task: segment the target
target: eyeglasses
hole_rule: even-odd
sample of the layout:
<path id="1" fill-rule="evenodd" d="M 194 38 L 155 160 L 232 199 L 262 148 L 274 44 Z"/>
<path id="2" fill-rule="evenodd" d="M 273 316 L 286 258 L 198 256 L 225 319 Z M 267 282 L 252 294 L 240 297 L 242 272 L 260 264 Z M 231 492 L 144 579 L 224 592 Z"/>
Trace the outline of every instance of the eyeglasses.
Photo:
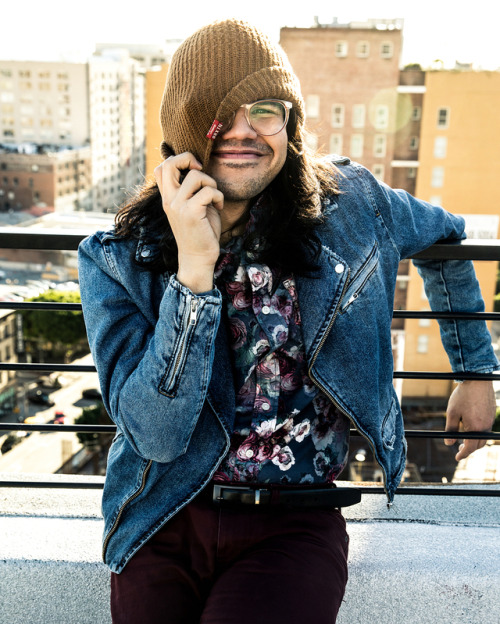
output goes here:
<path id="1" fill-rule="evenodd" d="M 265 136 L 271 136 L 280 132 L 287 124 L 289 117 L 289 113 L 292 108 L 291 102 L 274 99 L 269 99 L 265 100 L 260 100 L 250 104 L 245 104 L 240 107 L 244 109 L 246 119 L 249 125 L 258 135 Z M 234 111 L 230 119 L 223 123 L 219 133 L 223 133 L 227 131 L 232 127 L 237 111 Z"/>

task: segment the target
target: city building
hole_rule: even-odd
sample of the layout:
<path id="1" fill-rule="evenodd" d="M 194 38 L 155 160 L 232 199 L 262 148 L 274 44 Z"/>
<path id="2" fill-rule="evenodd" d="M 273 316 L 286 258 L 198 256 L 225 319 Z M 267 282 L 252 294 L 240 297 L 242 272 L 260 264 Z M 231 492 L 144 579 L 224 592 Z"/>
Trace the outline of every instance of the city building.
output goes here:
<path id="1" fill-rule="evenodd" d="M 443 70 L 426 72 L 418 156 L 418 171 L 415 194 L 419 197 L 466 218 L 468 237 L 480 239 L 495 239 L 499 237 L 500 206 L 500 188 L 498 184 L 498 173 L 500 169 L 500 125 L 497 120 L 500 101 L 500 72 L 480 71 Z M 448 360 L 441 346 L 436 321 L 406 320 L 405 370 L 449 371 Z M 446 396 L 454 382 L 434 380 L 422 381 L 405 380 L 403 393 L 409 397 Z M 488 312 L 493 310 L 497 266 L 497 262 L 476 262 L 475 266 Z M 407 308 L 414 310 L 428 310 L 429 306 L 419 277 L 412 266 L 408 289 Z"/>
<path id="2" fill-rule="evenodd" d="M 60 212 L 68 212 L 76 210 L 92 211 L 91 151 L 89 146 L 73 149 L 69 147 L 51 147 L 45 146 L 31 147 L 25 146 L 21 153 L 17 147 L 0 149 L 0 212 L 19 211 L 28 211 L 34 216 L 53 211 Z"/>
<path id="3" fill-rule="evenodd" d="M 146 175 L 148 179 L 154 179 L 153 171 L 162 161 L 162 157 L 160 151 L 160 146 L 162 139 L 162 134 L 159 115 L 160 107 L 168 69 L 167 63 L 162 65 L 146 70 Z"/>
<path id="4" fill-rule="evenodd" d="M 342 24 L 335 20 L 329 24 L 320 24 L 317 19 L 312 28 L 281 28 L 280 41 L 300 81 L 306 105 L 306 127 L 310 135 L 309 145 L 328 153 L 345 154 L 367 166 L 378 178 L 391 183 L 391 167 L 395 146 L 400 58 L 402 43 L 402 20 L 371 20 L 367 22 Z"/>
<path id="5" fill-rule="evenodd" d="M 72 204 L 73 209 L 113 210 L 127 198 L 125 190 L 142 182 L 144 174 L 144 77 L 138 62 L 132 59 L 125 50 L 113 50 L 90 59 L 88 63 L 21 61 L 0 61 L 0 144 L 13 150 L 17 148 L 20 153 L 41 149 L 50 153 L 61 147 L 74 148 L 90 147 L 90 173 L 90 202 Z"/>
<path id="6" fill-rule="evenodd" d="M 5 309 L 0 309 L 0 362 L 7 363 L 12 363 L 17 362 L 17 345 L 16 316 L 16 311 Z M 0 371 L 0 415 L 5 411 L 9 411 L 14 407 L 16 390 L 15 389 L 16 375 L 15 371 Z M 21 342 L 22 340 L 22 331 L 21 333 Z"/>

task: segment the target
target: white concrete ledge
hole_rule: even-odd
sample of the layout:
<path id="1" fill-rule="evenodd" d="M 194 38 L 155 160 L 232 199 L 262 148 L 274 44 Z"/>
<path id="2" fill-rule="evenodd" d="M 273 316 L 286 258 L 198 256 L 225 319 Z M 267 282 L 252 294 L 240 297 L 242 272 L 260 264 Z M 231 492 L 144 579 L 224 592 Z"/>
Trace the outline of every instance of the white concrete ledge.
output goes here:
<path id="1" fill-rule="evenodd" d="M 338 624 L 435 624 L 469 624 L 500 623 L 500 602 L 500 504 L 498 498 L 399 496 L 393 509 L 387 510 L 384 495 L 364 495 L 362 504 L 345 510 L 350 536 L 350 577 L 343 606 L 338 619 Z M 109 624 L 109 572 L 100 559 L 102 524 L 99 513 L 101 491 L 60 489 L 2 488 L 0 494 L 0 621 L 11 624 Z M 72 479 L 64 474 L 49 477 L 58 481 Z M 40 475 L 23 475 L 26 480 L 40 479 Z M 13 477 L 0 474 L 0 481 Z"/>

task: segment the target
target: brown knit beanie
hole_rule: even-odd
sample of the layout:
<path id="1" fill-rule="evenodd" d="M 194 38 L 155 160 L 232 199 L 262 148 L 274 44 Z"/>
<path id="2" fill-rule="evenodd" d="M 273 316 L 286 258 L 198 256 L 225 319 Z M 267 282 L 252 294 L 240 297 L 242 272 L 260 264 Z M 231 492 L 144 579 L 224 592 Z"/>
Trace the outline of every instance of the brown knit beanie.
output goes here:
<path id="1" fill-rule="evenodd" d="M 296 118 L 296 135 L 299 139 L 304 120 L 304 106 L 299 83 L 284 52 L 279 45 L 272 43 L 269 38 L 248 23 L 238 20 L 231 19 L 215 22 L 200 29 L 184 41 L 173 55 L 168 73 L 160 111 L 163 140 L 160 147 L 163 158 L 188 151 L 194 154 L 206 169 L 215 137 L 208 138 L 211 129 L 217 128 L 217 122 L 223 122 L 242 104 L 266 98 L 273 98 L 291 101 Z"/>

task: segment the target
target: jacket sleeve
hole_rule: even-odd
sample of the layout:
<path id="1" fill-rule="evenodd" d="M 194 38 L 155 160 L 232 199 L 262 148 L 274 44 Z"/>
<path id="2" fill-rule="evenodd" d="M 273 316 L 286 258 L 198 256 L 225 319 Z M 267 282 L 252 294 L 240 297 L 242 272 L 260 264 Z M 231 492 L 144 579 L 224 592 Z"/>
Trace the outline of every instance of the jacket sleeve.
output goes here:
<path id="1" fill-rule="evenodd" d="M 112 419 L 123 432 L 136 452 L 144 458 L 167 463 L 185 452 L 202 408 L 210 379 L 214 352 L 214 343 L 220 319 L 221 295 L 216 289 L 205 295 L 195 295 L 171 276 L 161 302 L 157 320 L 145 316 L 134 293 L 129 293 L 119 279 L 116 269 L 104 249 L 106 244 L 93 235 L 81 242 L 79 249 L 79 270 L 83 311 L 90 347 L 98 373 L 104 404 Z"/>
<path id="2" fill-rule="evenodd" d="M 401 257 L 406 259 L 440 240 L 458 240 L 466 238 L 464 219 L 441 208 L 415 198 L 403 190 L 395 190 L 382 183 L 369 185 L 376 207 Z M 425 291 L 433 311 L 474 312 L 483 312 L 485 307 L 472 262 L 460 260 L 418 260 L 412 260 L 424 281 Z M 439 320 L 441 339 L 450 361 L 453 372 L 474 372 L 489 373 L 500 369 L 500 365 L 493 351 L 490 334 L 484 321 L 474 320 Z"/>

